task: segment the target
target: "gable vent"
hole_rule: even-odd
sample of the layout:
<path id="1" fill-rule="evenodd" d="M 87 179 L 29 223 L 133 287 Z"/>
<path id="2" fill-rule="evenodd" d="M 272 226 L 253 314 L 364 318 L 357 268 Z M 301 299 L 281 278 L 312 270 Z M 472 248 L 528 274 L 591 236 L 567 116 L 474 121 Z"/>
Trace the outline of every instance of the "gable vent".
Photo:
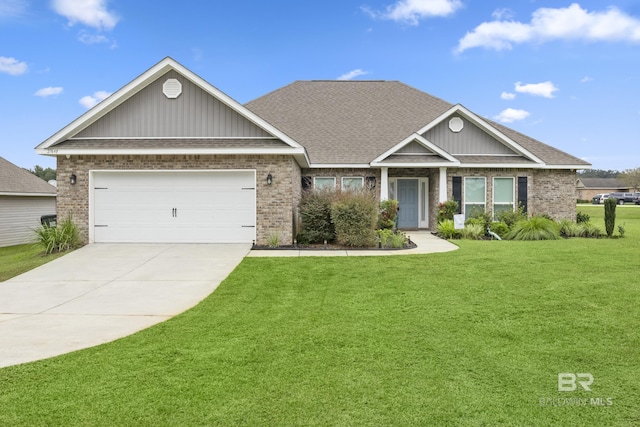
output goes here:
<path id="1" fill-rule="evenodd" d="M 454 117 L 450 119 L 449 124 L 449 128 L 452 132 L 457 133 L 461 131 L 463 129 L 464 125 L 464 121 L 459 117 Z"/>
<path id="2" fill-rule="evenodd" d="M 180 82 L 176 79 L 171 78 L 166 80 L 163 85 L 163 92 L 166 97 L 170 99 L 174 99 L 178 97 L 182 92 L 182 86 Z"/>

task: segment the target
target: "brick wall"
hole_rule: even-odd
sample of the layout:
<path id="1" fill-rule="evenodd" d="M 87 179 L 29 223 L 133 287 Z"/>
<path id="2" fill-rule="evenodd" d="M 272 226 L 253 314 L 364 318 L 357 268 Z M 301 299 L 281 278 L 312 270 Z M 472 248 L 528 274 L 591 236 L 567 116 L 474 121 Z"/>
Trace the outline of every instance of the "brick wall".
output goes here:
<path id="1" fill-rule="evenodd" d="M 88 156 L 73 156 L 69 158 L 57 156 L 57 179 L 58 183 L 57 212 L 60 219 L 71 214 L 79 229 L 82 240 L 88 243 L 89 235 L 89 172 L 96 170 L 186 170 L 229 169 L 256 169 L 257 235 L 257 244 L 266 244 L 270 236 L 277 232 L 282 244 L 291 244 L 293 240 L 293 216 L 300 197 L 300 168 L 292 157 L 281 155 L 274 156 L 262 155 L 224 156 L 202 155 Z M 70 174 L 76 174 L 77 184 L 72 187 L 69 183 Z M 267 185 L 266 178 L 270 172 L 274 178 L 271 186 Z"/>

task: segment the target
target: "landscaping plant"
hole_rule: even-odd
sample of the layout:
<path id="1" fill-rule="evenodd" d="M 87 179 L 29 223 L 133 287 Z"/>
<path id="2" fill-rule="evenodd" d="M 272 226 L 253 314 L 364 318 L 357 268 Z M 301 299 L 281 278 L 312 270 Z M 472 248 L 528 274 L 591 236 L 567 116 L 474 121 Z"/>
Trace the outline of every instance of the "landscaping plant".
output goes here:
<path id="1" fill-rule="evenodd" d="M 69 215 L 65 220 L 59 223 L 55 226 L 51 226 L 43 225 L 35 229 L 34 232 L 36 235 L 38 244 L 42 246 L 45 254 L 49 254 L 71 250 L 78 248 L 81 244 L 77 227 Z"/>
<path id="2" fill-rule="evenodd" d="M 541 216 L 534 216 L 529 219 L 517 222 L 512 228 L 506 238 L 513 240 L 557 240 L 560 236 L 560 232 L 558 224 L 548 218 Z"/>
<path id="3" fill-rule="evenodd" d="M 350 192 L 338 194 L 331 206 L 331 219 L 335 227 L 336 241 L 342 245 L 354 247 L 370 247 L 375 245 L 376 239 L 376 234 L 375 230 L 378 220 L 378 205 L 372 192 L 364 191 L 350 191 Z"/>
<path id="4" fill-rule="evenodd" d="M 298 239 L 300 242 L 311 243 L 321 243 L 325 241 L 333 241 L 335 238 L 335 233 L 334 226 L 331 219 L 331 204 L 335 196 L 334 192 L 326 190 L 313 190 L 311 191 L 305 191 L 302 196 L 300 204 L 300 215 L 302 226 L 302 232 Z"/>
<path id="5" fill-rule="evenodd" d="M 605 200 L 604 204 L 605 216 L 605 228 L 607 236 L 611 237 L 613 234 L 615 226 L 617 200 L 614 198 L 610 198 Z"/>
<path id="6" fill-rule="evenodd" d="M 447 239 L 455 239 L 460 238 L 461 234 L 461 230 L 455 229 L 455 225 L 453 220 L 446 219 L 438 223 L 437 227 L 438 233 L 442 238 Z"/>
<path id="7" fill-rule="evenodd" d="M 395 229 L 396 227 L 398 211 L 398 200 L 385 200 L 380 202 L 380 206 L 378 224 L 377 229 Z"/>
<path id="8" fill-rule="evenodd" d="M 448 200 L 438 204 L 438 214 L 437 218 L 439 223 L 445 220 L 453 220 L 453 216 L 458 212 L 458 207 L 459 207 L 458 203 L 454 200 Z"/>

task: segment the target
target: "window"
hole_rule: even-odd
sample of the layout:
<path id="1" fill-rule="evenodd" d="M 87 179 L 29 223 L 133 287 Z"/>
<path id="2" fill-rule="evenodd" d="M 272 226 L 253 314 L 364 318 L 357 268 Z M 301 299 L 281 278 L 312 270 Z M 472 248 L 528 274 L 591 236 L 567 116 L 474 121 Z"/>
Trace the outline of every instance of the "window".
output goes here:
<path id="1" fill-rule="evenodd" d="M 484 177 L 464 177 L 464 205 L 465 219 L 467 219 L 475 214 L 482 213 L 485 211 L 486 190 L 486 181 Z"/>
<path id="2" fill-rule="evenodd" d="M 314 188 L 317 190 L 324 189 L 328 189 L 332 190 L 336 188 L 335 187 L 336 181 L 334 177 L 315 177 L 314 180 Z"/>
<path id="3" fill-rule="evenodd" d="M 362 177 L 343 177 L 342 180 L 342 190 L 344 191 L 355 190 L 359 190 L 363 188 L 364 182 L 364 178 Z"/>
<path id="4" fill-rule="evenodd" d="M 494 219 L 498 218 L 501 212 L 506 211 L 514 211 L 514 178 L 493 178 L 493 211 Z"/>

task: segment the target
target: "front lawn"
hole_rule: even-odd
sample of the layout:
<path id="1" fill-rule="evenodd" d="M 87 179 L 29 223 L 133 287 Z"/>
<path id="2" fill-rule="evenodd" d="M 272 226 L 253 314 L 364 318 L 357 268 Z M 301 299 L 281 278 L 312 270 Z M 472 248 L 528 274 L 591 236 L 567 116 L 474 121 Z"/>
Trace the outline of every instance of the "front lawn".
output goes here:
<path id="1" fill-rule="evenodd" d="M 24 244 L 20 245 L 7 247 L 0 247 L 0 282 L 1 282 L 30 270 L 48 262 L 64 254 L 59 254 L 44 255 L 42 246 L 34 244 Z"/>
<path id="2" fill-rule="evenodd" d="M 640 208 L 617 209 L 618 223 L 626 222 L 626 237 L 617 239 L 580 239 L 528 242 L 504 241 L 457 241 L 459 251 L 421 256 L 322 258 L 247 258 L 213 294 L 195 308 L 171 320 L 122 340 L 60 357 L 0 370 L 0 425 L 242 425 L 255 426 L 324 425 L 543 426 L 632 426 L 640 424 Z M 559 373 L 592 374 L 591 390 L 557 391 Z M 602 206 L 579 207 L 604 229 Z"/>

